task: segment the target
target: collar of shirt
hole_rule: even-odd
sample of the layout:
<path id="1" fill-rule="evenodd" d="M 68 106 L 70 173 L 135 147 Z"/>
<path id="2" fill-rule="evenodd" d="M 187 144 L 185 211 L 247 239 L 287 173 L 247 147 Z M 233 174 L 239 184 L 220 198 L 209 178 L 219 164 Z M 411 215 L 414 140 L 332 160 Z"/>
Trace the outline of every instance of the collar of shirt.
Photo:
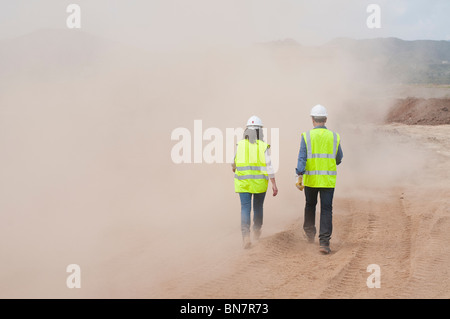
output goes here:
<path id="1" fill-rule="evenodd" d="M 326 126 L 322 125 L 317 125 L 319 126 L 314 127 L 314 129 L 321 128 L 327 129 Z"/>

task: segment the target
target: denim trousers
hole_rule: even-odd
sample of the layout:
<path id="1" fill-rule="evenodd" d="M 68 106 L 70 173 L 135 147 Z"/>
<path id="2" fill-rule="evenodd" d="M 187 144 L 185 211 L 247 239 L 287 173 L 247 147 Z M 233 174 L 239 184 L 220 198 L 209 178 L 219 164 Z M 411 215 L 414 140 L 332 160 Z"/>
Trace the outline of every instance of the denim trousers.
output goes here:
<path id="1" fill-rule="evenodd" d="M 315 219 L 318 194 L 320 193 L 320 217 L 319 240 L 320 245 L 325 246 L 329 246 L 332 232 L 332 205 L 334 192 L 334 188 L 314 188 L 305 186 L 304 190 L 306 202 L 304 213 L 304 223 L 303 228 L 308 238 L 311 239 L 315 237 L 316 233 Z"/>
<path id="2" fill-rule="evenodd" d="M 243 236 L 247 236 L 250 234 L 251 216 L 251 208 L 252 196 L 253 198 L 253 230 L 257 231 L 261 229 L 263 222 L 263 205 L 266 193 L 265 192 L 256 194 L 248 193 L 239 193 L 241 205 L 241 230 Z"/>

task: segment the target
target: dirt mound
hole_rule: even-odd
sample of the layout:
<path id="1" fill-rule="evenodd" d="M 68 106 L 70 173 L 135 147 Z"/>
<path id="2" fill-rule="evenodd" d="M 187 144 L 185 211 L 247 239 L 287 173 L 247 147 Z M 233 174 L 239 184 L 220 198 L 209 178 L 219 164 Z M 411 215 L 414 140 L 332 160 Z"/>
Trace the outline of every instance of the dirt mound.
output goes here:
<path id="1" fill-rule="evenodd" d="M 397 99 L 386 118 L 386 123 L 401 123 L 411 125 L 439 125 L 450 124 L 450 98 L 432 98 L 428 99 L 407 97 L 406 99 Z"/>

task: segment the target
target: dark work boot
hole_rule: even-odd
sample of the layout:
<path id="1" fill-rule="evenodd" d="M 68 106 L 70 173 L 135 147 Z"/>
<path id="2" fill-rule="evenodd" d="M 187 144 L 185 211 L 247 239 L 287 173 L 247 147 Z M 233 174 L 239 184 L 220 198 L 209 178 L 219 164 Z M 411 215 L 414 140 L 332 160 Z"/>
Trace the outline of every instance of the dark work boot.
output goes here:
<path id="1" fill-rule="evenodd" d="M 319 251 L 323 254 L 330 254 L 331 252 L 331 251 L 330 247 L 325 245 L 321 245 L 319 249 Z"/>

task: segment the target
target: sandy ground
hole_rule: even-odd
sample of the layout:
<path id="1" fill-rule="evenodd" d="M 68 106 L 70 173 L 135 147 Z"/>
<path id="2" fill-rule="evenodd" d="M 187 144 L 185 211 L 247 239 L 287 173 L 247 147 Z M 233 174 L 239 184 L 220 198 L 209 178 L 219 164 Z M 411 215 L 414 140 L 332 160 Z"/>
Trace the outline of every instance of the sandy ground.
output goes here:
<path id="1" fill-rule="evenodd" d="M 331 255 L 321 255 L 318 251 L 318 243 L 310 244 L 305 241 L 301 232 L 302 217 L 288 225 L 285 230 L 269 236 L 264 236 L 249 250 L 236 250 L 218 263 L 205 263 L 200 266 L 188 269 L 161 285 L 160 290 L 151 297 L 172 298 L 450 298 L 450 250 L 448 246 L 450 221 L 449 175 L 450 169 L 450 126 L 407 126 L 399 124 L 379 126 L 382 131 L 396 135 L 404 142 L 413 141 L 421 149 L 433 155 L 427 164 L 415 173 L 413 179 L 405 183 L 372 188 L 367 197 L 356 194 L 337 192 L 334 205 L 334 230 Z M 380 267 L 380 288 L 368 288 L 366 281 L 371 273 L 366 268 L 373 263 Z M 299 198 L 298 211 L 304 202 Z"/>

